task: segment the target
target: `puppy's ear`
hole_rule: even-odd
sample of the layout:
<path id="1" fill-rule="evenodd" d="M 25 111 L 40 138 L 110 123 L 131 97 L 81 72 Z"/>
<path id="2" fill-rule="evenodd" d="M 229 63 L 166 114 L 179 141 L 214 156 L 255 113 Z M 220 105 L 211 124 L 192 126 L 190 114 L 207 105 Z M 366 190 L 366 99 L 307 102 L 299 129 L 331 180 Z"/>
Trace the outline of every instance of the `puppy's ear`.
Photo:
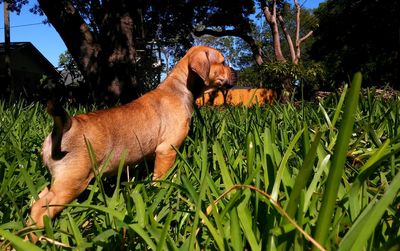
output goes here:
<path id="1" fill-rule="evenodd" d="M 209 86 L 210 63 L 209 56 L 209 52 L 204 50 L 198 52 L 193 54 L 190 58 L 189 66 L 191 70 L 195 72 L 199 77 L 203 79 L 204 83 Z"/>

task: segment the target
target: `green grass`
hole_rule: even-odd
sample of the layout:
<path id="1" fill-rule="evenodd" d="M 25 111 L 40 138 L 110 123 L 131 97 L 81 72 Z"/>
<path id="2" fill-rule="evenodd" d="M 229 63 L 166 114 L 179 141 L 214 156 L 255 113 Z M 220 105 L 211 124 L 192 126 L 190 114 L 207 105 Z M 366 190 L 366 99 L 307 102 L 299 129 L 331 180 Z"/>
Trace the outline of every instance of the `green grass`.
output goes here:
<path id="1" fill-rule="evenodd" d="M 41 105 L 20 103 L 14 104 L 0 103 L 0 244 L 3 248 L 11 244 L 18 250 L 145 250 L 308 250 L 316 247 L 312 241 L 317 241 L 323 248 L 346 250 L 400 249 L 400 213 L 399 208 L 400 166 L 400 99 L 382 100 L 371 90 L 357 101 L 357 77 L 352 84 L 340 95 L 326 98 L 319 103 L 292 104 L 247 108 L 242 107 L 202 108 L 195 113 L 190 133 L 183 146 L 179 149 L 176 163 L 165 180 L 154 185 L 149 174 L 142 179 L 136 177 L 137 170 L 149 168 L 152 162 L 139 164 L 128 173 L 122 171 L 124 166 L 122 157 L 119 174 L 116 179 L 96 178 L 82 197 L 70 205 L 56 218 L 47 222 L 45 230 L 33 230 L 25 227 L 31 201 L 51 179 L 40 159 L 40 150 L 43 139 L 50 132 L 52 123 Z M 32 230 L 42 237 L 35 247 L 21 240 Z M 80 113 L 86 110 L 69 109 L 71 113 Z"/>

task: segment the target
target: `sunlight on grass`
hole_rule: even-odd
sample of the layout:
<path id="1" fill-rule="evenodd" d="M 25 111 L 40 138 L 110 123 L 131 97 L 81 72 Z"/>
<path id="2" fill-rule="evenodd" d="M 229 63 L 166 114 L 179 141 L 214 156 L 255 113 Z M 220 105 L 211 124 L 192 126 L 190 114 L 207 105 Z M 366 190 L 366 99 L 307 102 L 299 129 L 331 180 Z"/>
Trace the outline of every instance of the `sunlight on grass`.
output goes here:
<path id="1" fill-rule="evenodd" d="M 150 173 L 140 179 L 136 174 L 152 165 L 150 161 L 130 168 L 129 176 L 123 171 L 126 152 L 121 160 L 117 178 L 101 178 L 102 166 L 97 166 L 91 146 L 87 143 L 93 166 L 100 174 L 79 199 L 69 204 L 61 214 L 51 221 L 45 219 L 45 230 L 35 230 L 41 241 L 35 246 L 22 240 L 32 230 L 25 227 L 31 201 L 43 187 L 50 185 L 50 178 L 40 159 L 40 151 L 43 138 L 51 129 L 52 123 L 41 105 L 21 102 L 14 104 L 0 103 L 0 223 L 0 242 L 2 249 L 11 245 L 20 250 L 67 250 L 71 249 L 122 250 L 302 250 L 317 249 L 366 250 L 398 248 L 400 238 L 398 209 L 400 182 L 399 162 L 400 142 L 400 98 L 383 100 L 371 90 L 357 100 L 357 81 L 362 82 L 357 74 L 354 82 L 340 94 L 325 98 L 318 103 L 303 103 L 302 109 L 292 103 L 260 107 L 204 107 L 196 110 L 188 138 L 178 152 L 177 161 L 165 180 L 157 183 L 152 182 Z M 84 108 L 70 111 L 79 114 Z"/>

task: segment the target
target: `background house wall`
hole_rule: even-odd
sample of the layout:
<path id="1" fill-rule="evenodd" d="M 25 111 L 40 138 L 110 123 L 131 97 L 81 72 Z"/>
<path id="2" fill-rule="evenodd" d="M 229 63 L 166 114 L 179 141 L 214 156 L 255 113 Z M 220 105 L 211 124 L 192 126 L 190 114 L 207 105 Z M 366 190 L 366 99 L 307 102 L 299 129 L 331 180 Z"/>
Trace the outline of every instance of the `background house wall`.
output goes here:
<path id="1" fill-rule="evenodd" d="M 5 69 L 4 43 L 0 43 L 0 81 L 1 85 L 6 86 L 5 90 L 10 93 L 12 88 L 15 95 L 32 100 L 38 98 L 43 85 L 49 84 L 49 82 L 58 82 L 61 76 L 51 63 L 29 42 L 13 42 L 11 45 L 11 60 L 12 84 L 6 80 Z M 7 96 L 8 93 L 3 93 L 3 96 Z M 45 79 L 45 81 L 41 81 L 41 79 Z"/>

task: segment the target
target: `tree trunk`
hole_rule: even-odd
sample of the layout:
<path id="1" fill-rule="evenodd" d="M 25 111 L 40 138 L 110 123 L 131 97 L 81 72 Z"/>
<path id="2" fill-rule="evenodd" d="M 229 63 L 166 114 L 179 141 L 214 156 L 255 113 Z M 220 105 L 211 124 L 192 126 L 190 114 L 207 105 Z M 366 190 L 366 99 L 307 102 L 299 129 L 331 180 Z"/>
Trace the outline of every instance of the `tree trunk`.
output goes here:
<path id="1" fill-rule="evenodd" d="M 13 86 L 13 81 L 11 67 L 11 54 L 10 43 L 11 45 L 10 38 L 10 28 L 9 7 L 8 0 L 5 0 L 4 3 L 4 49 L 5 77 L 5 83 L 3 83 L 2 89 L 4 89 L 2 93 L 9 93 L 13 98 L 14 96 L 15 86 Z"/>
<path id="2" fill-rule="evenodd" d="M 60 35 L 79 68 L 85 79 L 86 83 L 91 91 L 88 95 L 89 102 L 104 103 L 113 103 L 118 97 L 122 102 L 126 102 L 139 95 L 138 84 L 135 71 L 138 58 L 136 48 L 136 35 L 139 28 L 140 37 L 144 33 L 141 23 L 142 19 L 141 14 L 141 9 L 132 1 L 127 0 L 109 1 L 103 1 L 101 7 L 99 1 L 91 1 L 91 7 L 93 10 L 94 16 L 89 25 L 70 1 L 38 0 L 40 7 L 47 17 L 49 21 L 54 27 Z"/>
<path id="3" fill-rule="evenodd" d="M 262 52 L 261 47 L 257 46 L 254 40 L 254 38 L 250 43 L 248 42 L 250 46 L 252 51 L 253 57 L 255 61 L 259 66 L 263 64 L 264 62 L 262 56 Z"/>
<path id="4" fill-rule="evenodd" d="M 280 62 L 286 62 L 285 56 L 284 58 L 281 48 L 280 37 L 279 29 L 277 21 L 277 13 L 276 0 L 273 0 L 272 9 L 271 11 L 264 0 L 259 0 L 263 13 L 271 29 L 272 34 L 273 46 L 275 55 L 275 59 Z"/>
<path id="5" fill-rule="evenodd" d="M 301 7 L 297 0 L 294 0 L 294 5 L 296 9 L 296 30 L 295 45 L 293 42 L 292 38 L 287 29 L 283 16 L 279 13 L 277 13 L 277 0 L 272 0 L 272 5 L 268 6 L 266 0 L 259 0 L 262 10 L 267 22 L 271 28 L 273 41 L 273 46 L 276 60 L 283 63 L 287 61 L 286 60 L 282 53 L 280 41 L 280 36 L 277 21 L 278 20 L 287 43 L 290 53 L 291 62 L 296 65 L 299 63 L 301 55 L 301 43 L 310 36 L 312 35 L 312 30 L 300 39 L 300 13 Z M 280 98 L 282 102 L 286 102 L 290 100 L 290 97 L 293 90 L 293 86 L 290 79 L 286 79 L 281 83 L 282 89 L 281 93 Z"/>

